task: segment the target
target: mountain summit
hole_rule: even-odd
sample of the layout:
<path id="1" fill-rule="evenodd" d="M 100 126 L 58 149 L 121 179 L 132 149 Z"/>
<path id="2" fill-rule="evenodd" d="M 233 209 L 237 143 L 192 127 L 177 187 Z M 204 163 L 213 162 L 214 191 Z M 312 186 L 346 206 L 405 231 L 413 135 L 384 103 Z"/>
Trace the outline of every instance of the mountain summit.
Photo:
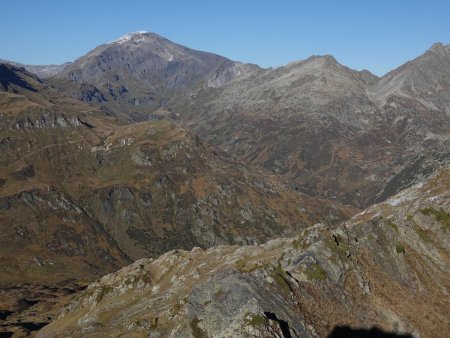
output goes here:
<path id="1" fill-rule="evenodd" d="M 136 31 L 138 32 L 129 33 L 111 42 L 114 43 L 124 43 L 131 40 L 141 39 L 141 41 L 145 39 L 145 35 L 153 34 L 146 31 Z M 157 35 L 155 34 L 154 34 L 152 35 Z"/>
<path id="2" fill-rule="evenodd" d="M 219 86 L 252 70 L 255 66 L 244 65 L 215 54 L 193 50 L 170 41 L 156 34 L 141 31 L 125 35 L 112 42 L 99 46 L 63 69 L 55 77 L 60 80 L 69 80 L 76 84 L 75 91 L 83 92 L 80 98 L 87 101 L 93 101 L 104 104 L 119 115 L 125 111 L 137 119 L 142 119 L 143 115 L 153 111 L 163 105 L 183 91 L 189 91 L 204 86 Z"/>

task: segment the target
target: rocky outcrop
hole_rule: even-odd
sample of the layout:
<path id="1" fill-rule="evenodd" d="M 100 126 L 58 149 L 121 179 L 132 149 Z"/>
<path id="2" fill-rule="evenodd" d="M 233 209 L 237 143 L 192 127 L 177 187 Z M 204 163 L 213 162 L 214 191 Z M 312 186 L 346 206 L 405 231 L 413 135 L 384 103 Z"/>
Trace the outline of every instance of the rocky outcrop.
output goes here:
<path id="1" fill-rule="evenodd" d="M 0 127 L 19 130 L 36 128 L 40 129 L 45 128 L 59 128 L 78 127 L 82 125 L 81 119 L 77 116 L 68 116 L 64 114 L 51 112 L 47 111 L 38 111 L 25 114 L 21 116 L 16 116 L 11 119 L 5 119 L 0 122 Z"/>
<path id="2" fill-rule="evenodd" d="M 448 236 L 450 229 L 450 168 L 447 167 L 427 180 L 401 192 L 383 203 L 372 206 L 334 230 L 319 224 L 301 231 L 296 238 L 274 240 L 258 246 L 220 246 L 204 250 L 196 248 L 191 251 L 176 250 L 167 253 L 155 260 L 142 259 L 115 273 L 103 277 L 91 285 L 64 308 L 59 318 L 38 333 L 37 337 L 63 337 L 68 336 L 99 337 L 107 335 L 115 336 L 123 334 L 146 337 L 324 337 L 335 332 L 390 332 L 411 337 L 447 337 L 450 332 L 448 327 L 450 272 L 448 264 L 450 247 Z"/>

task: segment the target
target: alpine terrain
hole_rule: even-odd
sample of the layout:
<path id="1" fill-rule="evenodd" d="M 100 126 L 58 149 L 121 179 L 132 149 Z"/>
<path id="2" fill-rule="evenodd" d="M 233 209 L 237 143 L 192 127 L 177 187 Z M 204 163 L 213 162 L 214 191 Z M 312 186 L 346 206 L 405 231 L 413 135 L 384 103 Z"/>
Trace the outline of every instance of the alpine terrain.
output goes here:
<path id="1" fill-rule="evenodd" d="M 450 45 L 436 44 L 416 58 L 379 78 L 367 70 L 357 71 L 340 64 L 332 55 L 317 55 L 276 68 L 264 68 L 181 46 L 156 34 L 139 31 L 101 45 L 76 60 L 59 65 L 28 65 L 0 60 L 0 303 L 0 337 L 450 337 Z"/>

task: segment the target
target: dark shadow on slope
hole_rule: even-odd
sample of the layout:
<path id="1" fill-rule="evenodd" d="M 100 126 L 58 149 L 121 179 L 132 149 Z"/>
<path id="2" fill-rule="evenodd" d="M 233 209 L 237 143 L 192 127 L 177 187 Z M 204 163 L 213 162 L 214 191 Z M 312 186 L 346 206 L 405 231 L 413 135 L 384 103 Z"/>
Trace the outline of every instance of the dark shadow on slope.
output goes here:
<path id="1" fill-rule="evenodd" d="M 14 332 L 11 332 L 7 331 L 5 332 L 0 332 L 0 338 L 9 338 L 13 336 Z"/>
<path id="2" fill-rule="evenodd" d="M 269 312 L 264 312 L 265 316 L 269 319 L 275 321 L 279 324 L 279 326 L 284 338 L 292 338 L 292 336 L 290 332 L 289 326 L 287 322 L 278 318 L 276 315 L 276 314 Z"/>
<path id="3" fill-rule="evenodd" d="M 412 338 L 412 335 L 408 334 L 400 334 L 385 332 L 378 328 L 374 327 L 370 329 L 354 329 L 350 327 L 346 326 L 336 326 L 333 330 L 329 336 L 328 334 L 328 338 Z"/>
<path id="4" fill-rule="evenodd" d="M 22 327 L 30 332 L 37 331 L 50 323 L 46 322 L 40 322 L 36 323 L 30 322 L 21 322 L 14 325 L 16 325 Z"/>
<path id="5" fill-rule="evenodd" d="M 0 84 L 3 89 L 3 90 L 7 91 L 10 89 L 10 85 L 15 85 L 28 90 L 35 92 L 37 92 L 38 91 L 19 76 L 17 74 L 14 70 L 15 68 L 6 64 L 0 64 Z"/>
<path id="6" fill-rule="evenodd" d="M 0 310 L 0 320 L 4 320 L 13 313 L 12 311 L 4 310 Z"/>

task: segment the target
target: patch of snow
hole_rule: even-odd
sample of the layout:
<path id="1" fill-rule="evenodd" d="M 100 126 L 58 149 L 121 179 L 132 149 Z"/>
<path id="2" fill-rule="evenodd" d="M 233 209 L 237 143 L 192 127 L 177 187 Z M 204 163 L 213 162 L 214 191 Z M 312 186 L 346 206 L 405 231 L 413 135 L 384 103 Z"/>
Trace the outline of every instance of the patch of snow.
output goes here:
<path id="1" fill-rule="evenodd" d="M 167 61 L 169 61 L 169 62 L 173 60 L 174 58 L 172 54 L 169 54 L 168 58 L 167 56 Z"/>
<path id="2" fill-rule="evenodd" d="M 386 202 L 388 204 L 392 206 L 396 206 L 405 201 L 410 201 L 416 199 L 418 190 L 423 187 L 424 183 L 425 182 L 419 182 L 419 183 L 408 189 L 401 192 L 393 197 L 389 198 Z"/>
<path id="3" fill-rule="evenodd" d="M 147 33 L 146 31 L 138 31 L 136 32 L 130 33 L 123 36 L 118 39 L 111 42 L 112 43 L 116 43 L 121 44 L 129 41 L 133 39 L 133 38 Z M 144 40 L 144 37 L 139 37 L 139 38 L 134 41 L 137 42 Z"/>
<path id="4" fill-rule="evenodd" d="M 395 198 L 391 198 L 385 202 L 392 206 L 396 206 L 405 201 L 409 200 L 411 199 L 407 197 L 409 196 L 399 196 Z"/>

